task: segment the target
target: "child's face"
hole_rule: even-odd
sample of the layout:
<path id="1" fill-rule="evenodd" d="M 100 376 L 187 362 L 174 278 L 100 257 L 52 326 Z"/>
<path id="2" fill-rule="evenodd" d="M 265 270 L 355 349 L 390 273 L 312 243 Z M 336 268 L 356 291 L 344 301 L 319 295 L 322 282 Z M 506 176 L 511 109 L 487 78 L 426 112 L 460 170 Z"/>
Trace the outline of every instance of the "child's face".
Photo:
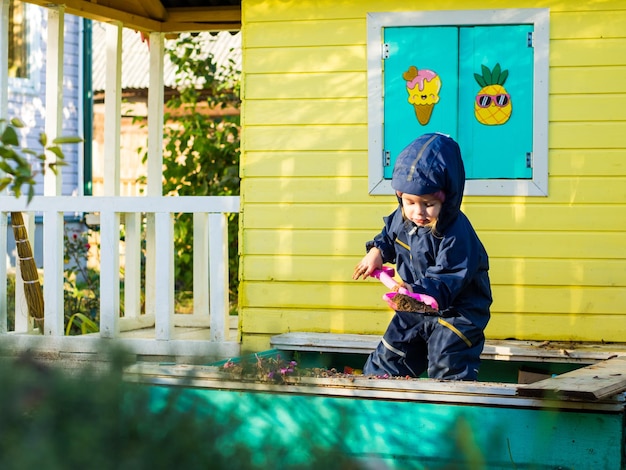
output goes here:
<path id="1" fill-rule="evenodd" d="M 433 226 L 439 215 L 442 205 L 441 201 L 432 195 L 425 195 L 419 196 L 403 193 L 401 195 L 402 204 L 405 217 L 407 218 L 419 226 Z"/>

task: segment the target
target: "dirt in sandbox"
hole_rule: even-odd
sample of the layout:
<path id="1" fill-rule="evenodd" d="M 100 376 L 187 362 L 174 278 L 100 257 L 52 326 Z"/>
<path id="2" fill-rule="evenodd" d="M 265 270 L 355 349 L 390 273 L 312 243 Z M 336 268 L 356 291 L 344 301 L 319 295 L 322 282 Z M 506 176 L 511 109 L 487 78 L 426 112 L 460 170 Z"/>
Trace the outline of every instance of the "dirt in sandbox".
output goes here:
<path id="1" fill-rule="evenodd" d="M 396 305 L 398 311 L 412 312 L 430 314 L 438 312 L 428 305 L 422 302 L 417 300 L 410 296 L 403 294 L 397 294 L 393 297 L 393 301 Z"/>

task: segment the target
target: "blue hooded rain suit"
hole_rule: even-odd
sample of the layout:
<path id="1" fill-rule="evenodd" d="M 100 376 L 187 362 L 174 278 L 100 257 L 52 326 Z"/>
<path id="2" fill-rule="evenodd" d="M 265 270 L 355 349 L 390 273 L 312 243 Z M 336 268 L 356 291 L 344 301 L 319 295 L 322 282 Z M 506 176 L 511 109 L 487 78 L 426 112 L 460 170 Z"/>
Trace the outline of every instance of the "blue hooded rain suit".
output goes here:
<path id="1" fill-rule="evenodd" d="M 453 380 L 476 380 L 484 341 L 484 331 L 489 319 L 492 300 L 488 269 L 488 255 L 467 217 L 460 210 L 465 182 L 465 173 L 458 143 L 441 133 L 422 135 L 406 147 L 397 158 L 392 179 L 393 190 L 419 196 L 443 191 L 445 196 L 435 228 L 420 227 L 403 217 L 402 202 L 394 212 L 384 219 L 385 224 L 380 234 L 366 244 L 367 251 L 376 246 L 380 251 L 384 263 L 394 263 L 399 276 L 415 293 L 426 294 L 436 299 L 439 306 L 438 314 L 428 315 L 419 313 L 396 311 L 381 341 L 364 366 L 363 374 L 417 377 L 427 371 L 430 378 Z"/>

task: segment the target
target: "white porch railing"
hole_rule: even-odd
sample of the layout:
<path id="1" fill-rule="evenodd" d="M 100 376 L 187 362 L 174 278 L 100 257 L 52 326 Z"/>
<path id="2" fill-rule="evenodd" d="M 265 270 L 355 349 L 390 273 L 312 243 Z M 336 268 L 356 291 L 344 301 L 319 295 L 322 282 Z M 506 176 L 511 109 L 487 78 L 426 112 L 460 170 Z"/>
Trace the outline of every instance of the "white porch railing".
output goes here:
<path id="1" fill-rule="evenodd" d="M 25 198 L 2 196 L 0 200 L 0 246 L 7 248 L 8 217 L 10 212 L 43 213 L 44 334 L 32 331 L 32 326 L 21 331 L 7 331 L 7 263 L 0 262 L 0 347 L 18 350 L 27 349 L 76 353 L 98 353 L 103 343 L 117 343 L 131 352 L 144 356 L 195 356 L 219 358 L 233 357 L 239 355 L 239 342 L 230 335 L 228 256 L 227 214 L 239 211 L 239 196 L 211 197 L 79 197 L 55 196 L 35 197 L 28 205 Z M 63 291 L 64 277 L 64 213 L 100 213 L 100 333 L 95 335 L 65 336 Z M 178 213 L 193 213 L 194 231 L 193 267 L 193 314 L 175 314 L 174 309 L 174 251 L 173 242 L 174 216 Z M 142 220 L 146 216 L 146 253 L 145 312 L 141 312 L 141 292 L 140 259 Z M 124 316 L 120 317 L 120 225 L 125 228 Z M 207 331 L 206 339 L 186 339 L 180 332 L 192 328 Z"/>

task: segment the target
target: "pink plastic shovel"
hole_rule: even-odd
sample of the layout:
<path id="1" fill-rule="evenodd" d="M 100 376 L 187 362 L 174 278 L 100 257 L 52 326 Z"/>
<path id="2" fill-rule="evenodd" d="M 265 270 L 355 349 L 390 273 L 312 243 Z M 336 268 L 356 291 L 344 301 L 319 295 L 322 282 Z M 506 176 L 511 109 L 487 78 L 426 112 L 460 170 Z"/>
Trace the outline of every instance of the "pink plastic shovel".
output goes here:
<path id="1" fill-rule="evenodd" d="M 400 285 L 393 277 L 395 273 L 394 269 L 383 265 L 383 268 L 379 270 L 374 270 L 371 275 L 379 280 L 392 291 L 383 295 L 383 299 L 395 310 L 395 303 L 392 301 L 396 294 L 402 294 L 407 295 L 427 305 L 436 310 L 438 310 L 438 303 L 433 297 L 423 294 L 413 293 Z"/>

